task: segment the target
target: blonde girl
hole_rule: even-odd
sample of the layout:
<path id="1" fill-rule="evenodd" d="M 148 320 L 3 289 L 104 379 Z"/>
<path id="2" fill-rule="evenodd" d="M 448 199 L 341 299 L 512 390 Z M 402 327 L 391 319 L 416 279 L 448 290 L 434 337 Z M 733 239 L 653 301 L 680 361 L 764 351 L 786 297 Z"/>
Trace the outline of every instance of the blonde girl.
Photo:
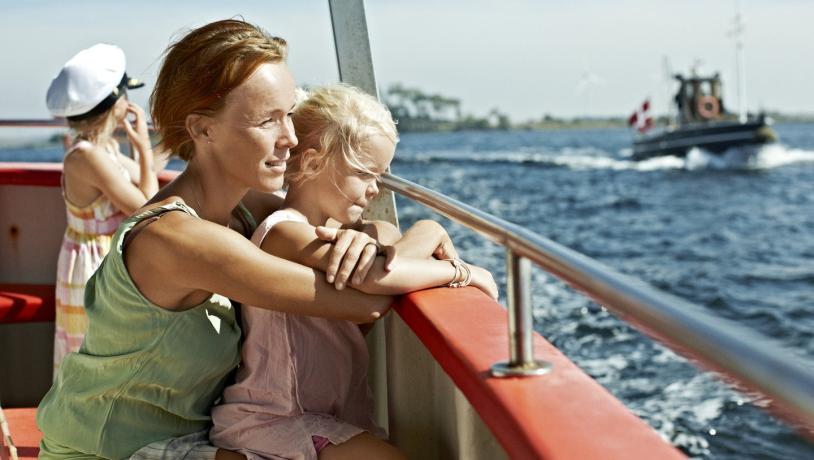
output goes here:
<path id="1" fill-rule="evenodd" d="M 316 237 L 317 226 L 354 229 L 372 235 L 383 245 L 393 245 L 399 255 L 396 263 L 387 271 L 385 256 L 378 255 L 366 277 L 352 278 L 348 287 L 370 295 L 395 295 L 432 287 L 473 285 L 495 298 L 498 292 L 488 271 L 456 260 L 433 260 L 433 253 L 448 255 L 453 250 L 443 229 L 437 224 L 424 222 L 407 232 L 404 239 L 389 223 L 363 221 L 362 212 L 379 191 L 378 180 L 392 161 L 397 140 L 396 128 L 387 109 L 371 97 L 354 88 L 340 85 L 316 89 L 294 109 L 293 120 L 299 143 L 292 151 L 286 175 L 289 186 L 283 207 L 262 222 L 251 240 L 268 253 L 323 271 L 330 265 L 329 245 Z M 241 365 L 234 384 L 224 390 L 224 403 L 213 409 L 214 428 L 209 435 L 215 445 L 239 451 L 251 459 L 404 458 L 400 452 L 382 439 L 385 434 L 372 421 L 373 407 L 367 384 L 368 353 L 360 327 L 347 320 L 311 317 L 247 306 L 243 309 L 244 340 Z"/>

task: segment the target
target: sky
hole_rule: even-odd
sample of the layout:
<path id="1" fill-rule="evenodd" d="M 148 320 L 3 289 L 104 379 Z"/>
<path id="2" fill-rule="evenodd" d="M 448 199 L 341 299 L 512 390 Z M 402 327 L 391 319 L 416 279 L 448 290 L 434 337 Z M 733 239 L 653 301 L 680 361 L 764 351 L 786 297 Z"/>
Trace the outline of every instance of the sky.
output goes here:
<path id="1" fill-rule="evenodd" d="M 545 114 L 562 117 L 589 116 L 626 116 L 648 96 L 655 112 L 664 112 L 674 85 L 665 79 L 665 59 L 673 72 L 687 72 L 695 62 L 703 72 L 721 72 L 727 107 L 736 108 L 735 44 L 727 34 L 736 10 L 736 0 L 494 0 L 366 0 L 366 10 L 376 77 L 380 91 L 397 82 L 423 91 L 461 99 L 463 112 L 482 116 L 495 107 L 517 121 L 538 119 Z M 102 41 L 122 46 L 128 58 L 128 74 L 147 82 L 147 88 L 130 93 L 134 101 L 145 106 L 166 45 L 190 29 L 218 19 L 240 16 L 289 41 L 289 64 L 299 84 L 316 85 L 338 81 L 327 0 L 178 1 L 168 0 L 111 1 L 0 0 L 0 118 L 48 118 L 44 92 L 64 62 L 79 50 Z M 738 3 L 745 22 L 744 44 L 748 109 L 813 114 L 814 106 L 814 0 L 742 0 Z"/>

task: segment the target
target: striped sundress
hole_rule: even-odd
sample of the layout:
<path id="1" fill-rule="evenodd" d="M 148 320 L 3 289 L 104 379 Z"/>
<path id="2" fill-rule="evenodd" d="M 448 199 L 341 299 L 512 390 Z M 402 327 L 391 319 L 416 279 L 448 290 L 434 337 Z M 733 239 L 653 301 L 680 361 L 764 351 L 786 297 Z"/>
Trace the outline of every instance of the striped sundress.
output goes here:
<path id="1" fill-rule="evenodd" d="M 63 197 L 66 205 L 67 217 L 67 226 L 59 254 L 56 284 L 56 310 L 54 352 L 54 376 L 66 354 L 78 350 L 83 341 L 88 322 L 84 309 L 84 292 L 87 281 L 96 270 L 109 250 L 112 236 L 126 216 L 116 208 L 105 195 L 101 195 L 89 205 L 82 207 L 74 206 L 65 196 L 63 186 Z M 117 163 L 123 176 L 128 182 L 132 179 L 126 169 L 118 163 L 115 150 L 108 147 L 107 151 L 111 156 L 111 160 Z M 83 144 L 89 145 L 88 141 L 80 141 L 66 153 L 66 155 Z"/>

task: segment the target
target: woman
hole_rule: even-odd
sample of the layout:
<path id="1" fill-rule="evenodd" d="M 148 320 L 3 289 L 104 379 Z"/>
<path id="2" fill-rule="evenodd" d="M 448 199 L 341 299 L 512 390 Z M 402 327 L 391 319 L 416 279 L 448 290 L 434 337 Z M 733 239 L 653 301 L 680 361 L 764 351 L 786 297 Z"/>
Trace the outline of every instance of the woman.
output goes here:
<path id="1" fill-rule="evenodd" d="M 285 63 L 286 42 L 242 21 L 225 19 L 192 31 L 168 49 L 151 99 L 152 113 L 165 147 L 189 162 L 185 171 L 120 226 L 113 238 L 112 250 L 87 285 L 85 300 L 90 328 L 79 352 L 67 356 L 51 389 L 40 405 L 36 420 L 43 433 L 40 458 L 186 458 L 243 458 L 207 444 L 211 408 L 239 359 L 238 341 L 241 334 L 229 299 L 279 311 L 366 323 L 377 319 L 389 308 L 390 296 L 364 294 L 354 289 L 336 290 L 329 282 L 344 285 L 352 274 L 364 277 L 379 250 L 373 237 L 351 230 L 320 230 L 321 237 L 335 241 L 326 279 L 322 273 L 265 253 L 245 237 L 254 231 L 253 222 L 279 207 L 280 199 L 270 194 L 282 187 L 288 150 L 298 144 L 289 116 L 294 104 L 294 81 Z M 355 438 L 331 451 L 338 456 L 353 452 Z"/>
<path id="2" fill-rule="evenodd" d="M 125 74 L 125 56 L 121 48 L 106 44 L 97 44 L 78 53 L 66 63 L 48 89 L 47 106 L 54 116 L 66 117 L 75 139 L 66 146 L 63 169 L 63 197 L 66 205 L 68 225 L 59 254 L 56 288 L 56 310 L 54 352 L 54 374 L 66 355 L 79 349 L 87 329 L 87 319 L 83 306 L 85 284 L 109 250 L 112 235 L 126 216 L 145 204 L 158 189 L 153 156 L 143 110 L 126 99 L 126 90 L 142 86 Z M 113 133 L 117 127 L 123 127 L 137 154 L 137 162 L 121 154 Z M 133 123 L 126 119 L 128 115 L 135 117 Z"/>

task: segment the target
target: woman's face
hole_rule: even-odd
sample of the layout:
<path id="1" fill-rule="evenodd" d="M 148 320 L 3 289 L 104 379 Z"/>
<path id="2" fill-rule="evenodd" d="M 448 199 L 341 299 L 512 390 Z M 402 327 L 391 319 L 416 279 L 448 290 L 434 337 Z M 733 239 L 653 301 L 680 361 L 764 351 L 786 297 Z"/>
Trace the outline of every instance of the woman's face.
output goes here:
<path id="1" fill-rule="evenodd" d="M 395 150 L 395 145 L 390 139 L 382 135 L 374 135 L 367 141 L 363 150 L 366 158 L 361 162 L 369 171 L 360 170 L 345 164 L 340 158 L 335 158 L 334 167 L 328 167 L 320 175 L 318 180 L 323 204 L 323 209 L 327 215 L 343 224 L 352 224 L 360 219 L 364 210 L 379 191 L 378 178 L 385 173 L 393 158 Z"/>
<path id="2" fill-rule="evenodd" d="M 290 149 L 298 145 L 290 115 L 294 105 L 295 82 L 285 63 L 268 63 L 260 66 L 252 76 L 228 94 L 224 106 L 214 118 L 214 123 L 208 127 L 212 153 L 224 179 L 251 189 L 267 192 L 279 190 L 283 184 L 283 178 Z"/>

